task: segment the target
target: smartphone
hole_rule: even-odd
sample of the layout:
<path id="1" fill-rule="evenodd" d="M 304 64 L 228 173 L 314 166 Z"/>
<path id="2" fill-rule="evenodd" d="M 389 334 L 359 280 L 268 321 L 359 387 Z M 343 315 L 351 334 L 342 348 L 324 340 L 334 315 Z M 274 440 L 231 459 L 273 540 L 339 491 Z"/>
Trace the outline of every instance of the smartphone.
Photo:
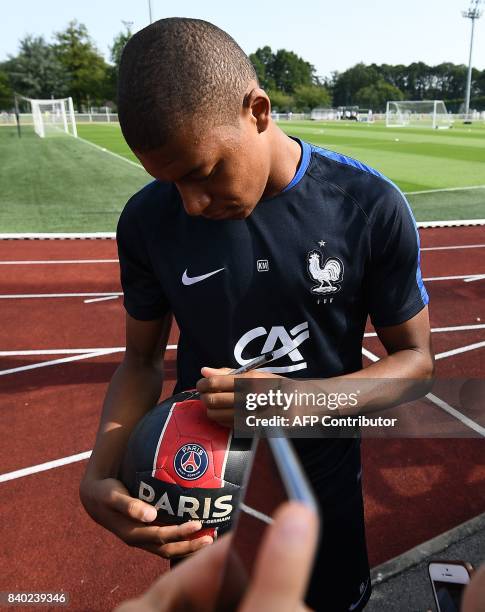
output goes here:
<path id="1" fill-rule="evenodd" d="M 289 500 L 296 500 L 308 505 L 318 513 L 318 506 L 303 470 L 290 442 L 283 437 L 254 438 L 250 460 L 245 477 L 245 481 L 241 501 L 235 519 L 235 525 L 230 549 L 224 569 L 216 610 L 227 612 L 236 610 L 246 590 L 264 533 L 272 521 L 271 517 L 282 503 Z M 320 534 L 323 527 L 320 520 Z"/>
<path id="2" fill-rule="evenodd" d="M 428 566 L 429 575 L 438 612 L 460 612 L 461 602 L 464 590 L 470 579 L 470 575 L 464 562 L 460 561 L 445 561 L 437 560 L 429 563 Z"/>

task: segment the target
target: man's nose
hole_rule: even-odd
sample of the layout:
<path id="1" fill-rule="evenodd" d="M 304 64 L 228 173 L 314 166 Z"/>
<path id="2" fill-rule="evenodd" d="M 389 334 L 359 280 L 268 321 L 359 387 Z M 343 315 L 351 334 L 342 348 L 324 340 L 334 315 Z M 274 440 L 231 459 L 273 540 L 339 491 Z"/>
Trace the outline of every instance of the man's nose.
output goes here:
<path id="1" fill-rule="evenodd" d="M 199 189 L 193 187 L 176 185 L 182 199 L 184 208 L 189 216 L 200 216 L 206 208 L 210 205 L 211 201 L 210 197 Z"/>

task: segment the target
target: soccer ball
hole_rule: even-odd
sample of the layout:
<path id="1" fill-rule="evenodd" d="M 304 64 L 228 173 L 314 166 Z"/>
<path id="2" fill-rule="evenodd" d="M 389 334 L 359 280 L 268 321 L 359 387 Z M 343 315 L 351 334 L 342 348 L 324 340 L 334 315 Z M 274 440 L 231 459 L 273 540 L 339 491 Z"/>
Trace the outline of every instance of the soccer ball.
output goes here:
<path id="1" fill-rule="evenodd" d="M 207 417 L 206 408 L 201 400 L 191 398 L 195 392 L 183 392 L 163 401 L 144 416 L 131 434 L 122 463 L 119 477 L 132 496 L 154 505 L 158 512 L 156 523 L 165 525 L 180 524 L 189 520 L 201 520 L 205 534 L 220 534 L 230 529 L 232 520 L 239 501 L 244 476 L 250 453 L 251 439 L 234 439 L 231 430 L 218 424 Z M 203 535 L 198 531 L 197 537 Z"/>

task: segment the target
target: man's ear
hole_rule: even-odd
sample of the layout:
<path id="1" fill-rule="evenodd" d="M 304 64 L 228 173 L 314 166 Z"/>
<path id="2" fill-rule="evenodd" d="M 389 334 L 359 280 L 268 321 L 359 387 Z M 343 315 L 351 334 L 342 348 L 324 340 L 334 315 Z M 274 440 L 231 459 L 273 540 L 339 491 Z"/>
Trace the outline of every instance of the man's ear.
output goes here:
<path id="1" fill-rule="evenodd" d="M 255 87 L 248 93 L 245 96 L 243 104 L 243 113 L 249 113 L 250 118 L 256 125 L 258 132 L 261 133 L 267 129 L 269 125 L 271 117 L 271 103 L 269 98 L 265 91 L 259 87 Z"/>

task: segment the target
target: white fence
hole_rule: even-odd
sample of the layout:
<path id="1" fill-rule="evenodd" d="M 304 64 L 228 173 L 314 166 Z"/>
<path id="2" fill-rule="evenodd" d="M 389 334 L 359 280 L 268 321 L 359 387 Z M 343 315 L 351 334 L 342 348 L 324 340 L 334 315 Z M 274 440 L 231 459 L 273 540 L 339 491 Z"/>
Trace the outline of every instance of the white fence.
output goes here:
<path id="1" fill-rule="evenodd" d="M 104 112 L 84 113 L 75 113 L 75 117 L 76 123 L 118 123 L 118 113 Z M 308 120 L 312 118 L 311 113 L 272 113 L 273 119 L 277 121 Z M 15 125 L 15 113 L 0 112 L 0 125 Z M 485 111 L 475 111 L 471 113 L 469 118 L 473 121 L 485 121 Z M 22 125 L 33 124 L 32 113 L 20 113 L 20 120 Z M 467 119 L 466 115 L 462 114 L 449 114 L 450 118 L 457 123 L 461 123 Z M 374 121 L 385 120 L 386 116 L 385 113 L 375 113 L 373 116 Z M 336 116 L 335 118 L 329 117 L 315 119 L 318 120 L 337 120 Z"/>
<path id="2" fill-rule="evenodd" d="M 107 112 L 85 113 L 74 113 L 76 123 L 118 123 L 118 117 L 117 113 Z M 14 113 L 0 112 L 0 125 L 15 125 L 16 122 Z M 20 123 L 24 125 L 33 124 L 32 113 L 20 113 Z"/>

